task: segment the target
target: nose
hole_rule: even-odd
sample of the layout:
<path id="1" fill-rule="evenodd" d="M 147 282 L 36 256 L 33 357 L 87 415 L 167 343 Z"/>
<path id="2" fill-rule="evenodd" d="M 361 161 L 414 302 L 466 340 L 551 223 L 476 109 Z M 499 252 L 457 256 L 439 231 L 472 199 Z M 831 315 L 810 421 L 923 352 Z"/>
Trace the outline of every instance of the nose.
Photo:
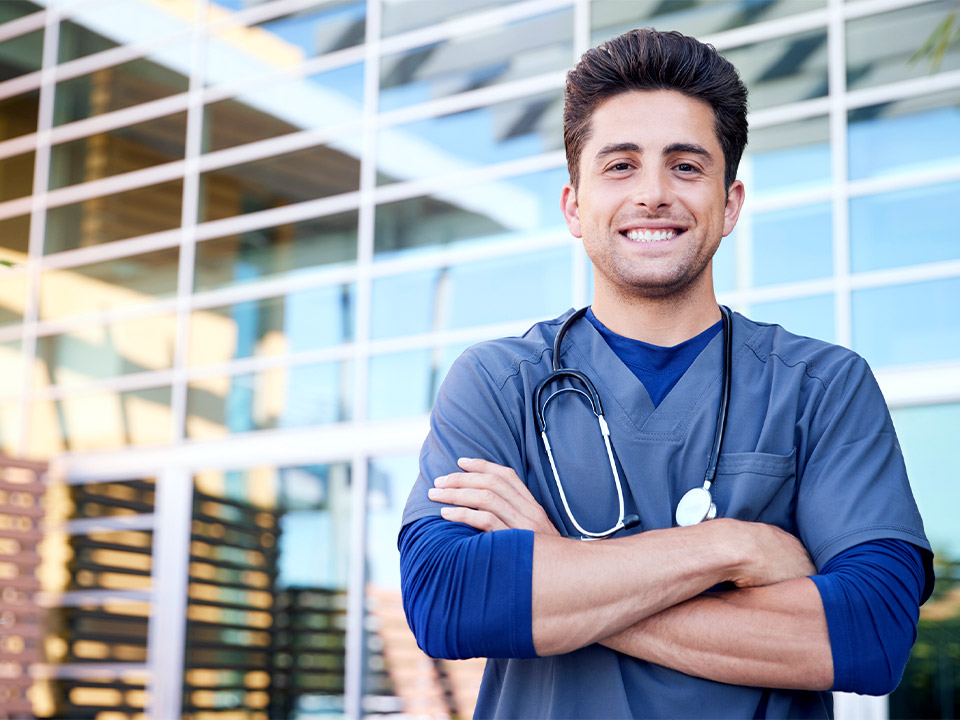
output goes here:
<path id="1" fill-rule="evenodd" d="M 642 172 L 637 173 L 632 191 L 634 204 L 645 207 L 651 210 L 669 206 L 672 199 L 672 191 L 663 171 L 659 169 L 646 169 Z"/>

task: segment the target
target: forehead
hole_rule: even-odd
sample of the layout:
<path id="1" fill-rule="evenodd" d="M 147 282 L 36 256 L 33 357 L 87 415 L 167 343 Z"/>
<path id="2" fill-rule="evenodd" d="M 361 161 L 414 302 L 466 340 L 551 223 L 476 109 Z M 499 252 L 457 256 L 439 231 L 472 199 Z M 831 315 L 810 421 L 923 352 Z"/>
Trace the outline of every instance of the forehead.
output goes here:
<path id="1" fill-rule="evenodd" d="M 649 152 L 677 143 L 696 143 L 717 154 L 722 152 L 716 133 L 714 112 L 708 103 L 673 90 L 660 90 L 640 91 L 634 90 L 621 93 L 603 102 L 593 113 L 590 119 L 589 132 L 583 153 L 587 161 L 599 149 L 611 143 L 635 143 Z"/>

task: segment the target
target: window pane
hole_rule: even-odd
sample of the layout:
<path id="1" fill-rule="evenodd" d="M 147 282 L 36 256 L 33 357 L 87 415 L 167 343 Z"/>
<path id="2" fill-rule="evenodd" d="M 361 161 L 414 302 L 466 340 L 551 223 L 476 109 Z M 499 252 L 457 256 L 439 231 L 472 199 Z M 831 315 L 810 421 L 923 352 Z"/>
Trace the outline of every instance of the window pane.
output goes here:
<path id="1" fill-rule="evenodd" d="M 36 132 L 38 122 L 39 90 L 33 90 L 23 94 L 0 99 L 0 141 L 9 139 L 31 133 Z"/>
<path id="2" fill-rule="evenodd" d="M 61 81 L 56 86 L 54 106 L 54 125 L 60 125 L 147 102 L 188 90 L 189 61 L 191 56 L 190 44 L 175 43 L 154 52 L 148 59 L 142 58 L 111 67 L 101 69 L 89 74 Z"/>
<path id="3" fill-rule="evenodd" d="M 213 151 L 261 140 L 305 129 L 322 129 L 360 120 L 363 88 L 363 64 L 359 63 L 302 78 L 274 78 L 269 82 L 250 89 L 235 98 L 212 103 L 204 108 L 204 151 Z"/>
<path id="4" fill-rule="evenodd" d="M 375 339 L 557 315 L 569 307 L 571 297 L 572 255 L 569 247 L 400 275 L 377 278 L 373 283 L 371 334 Z"/>
<path id="5" fill-rule="evenodd" d="M 239 79 L 281 68 L 295 66 L 311 58 L 362 43 L 365 37 L 365 2 L 353 0 L 338 0 L 324 3 L 317 8 L 303 10 L 248 27 L 229 24 L 214 31 L 209 41 L 205 71 L 207 84 L 216 84 Z M 223 13 L 214 13 L 211 19 L 221 17 Z"/>
<path id="6" fill-rule="evenodd" d="M 238 358 L 283 355 L 342 344 L 351 340 L 353 335 L 354 289 L 352 285 L 338 285 L 293 292 L 284 296 L 195 311 L 191 314 L 190 365 L 220 364 Z"/>
<path id="7" fill-rule="evenodd" d="M 509 4 L 510 0 L 384 0 L 382 10 L 382 35 L 385 37 L 447 21 L 479 11 Z"/>
<path id="8" fill-rule="evenodd" d="M 351 494 L 349 464 L 340 464 L 202 472 L 195 477 L 186 628 L 184 712 L 207 716 L 238 713 L 246 717 L 303 717 L 343 710 L 346 601 L 349 572 Z"/>
<path id="9" fill-rule="evenodd" d="M 22 390 L 22 376 L 23 368 L 22 345 L 20 341 L 0 342 L 0 396 L 11 395 L 15 394 Z"/>
<path id="10" fill-rule="evenodd" d="M 960 702 L 960 672 L 956 658 L 960 648 L 955 630 L 960 616 L 955 600 L 960 584 L 960 536 L 952 510 L 960 499 L 960 487 L 951 481 L 960 458 L 957 449 L 956 428 L 960 426 L 960 404 L 946 404 L 893 410 L 892 415 L 910 478 L 912 489 L 924 521 L 924 528 L 933 549 L 937 577 L 933 595 L 921 609 L 917 640 L 899 686 L 890 696 L 890 717 L 948 717 L 954 714 Z"/>
<path id="11" fill-rule="evenodd" d="M 749 104 L 751 111 L 821 97 L 827 95 L 827 37 L 825 29 L 760 42 L 727 50 L 722 54 L 736 66 L 749 91 Z"/>
<path id="12" fill-rule="evenodd" d="M 23 320 L 28 288 L 28 276 L 23 273 L 14 273 L 5 267 L 0 267 L 0 327 L 20 324 Z"/>
<path id="13" fill-rule="evenodd" d="M 37 356 L 45 367 L 45 372 L 34 376 L 40 387 L 51 385 L 78 385 L 95 380 L 135 373 L 167 369 L 172 367 L 176 335 L 176 316 L 172 314 L 141 318 L 109 324 L 84 327 L 64 334 L 39 337 L 37 341 Z"/>
<path id="14" fill-rule="evenodd" d="M 32 403 L 29 435 L 31 456 L 46 457 L 68 451 L 88 451 L 168 444 L 171 440 L 172 419 L 170 407 L 171 391 L 169 386 L 120 392 L 99 392 L 70 395 L 58 400 L 46 400 Z"/>
<path id="15" fill-rule="evenodd" d="M 933 69 L 928 59 L 910 61 L 942 21 L 956 8 L 953 0 L 941 0 L 937 2 L 926 3 L 890 12 L 847 21 L 846 27 L 847 77 L 848 89 L 852 90 L 928 76 Z M 944 72 L 960 68 L 960 45 L 952 43 L 944 53 L 939 70 Z"/>
<path id="16" fill-rule="evenodd" d="M 365 645 L 368 650 L 364 671 L 364 707 L 368 712 L 423 717 L 472 717 L 485 662 L 479 658 L 463 661 L 431 660 L 420 651 L 404 617 L 400 593 L 399 554 L 396 541 L 407 496 L 418 473 L 417 455 L 376 457 L 369 463 L 367 518 L 367 595 L 368 613 L 365 625 L 368 634 Z"/>
<path id="17" fill-rule="evenodd" d="M 960 195 L 960 181 L 943 185 L 901 190 L 889 193 L 852 198 L 850 202 L 851 256 L 852 270 L 859 272 L 960 258 L 960 219 L 956 214 L 957 199 Z M 919 230 L 917 218 L 922 218 Z"/>
<path id="18" fill-rule="evenodd" d="M 853 349 L 865 357 L 874 367 L 954 360 L 960 359 L 960 314 L 956 312 L 960 295 L 960 278 L 948 279 L 860 290 L 853 293 Z"/>
<path id="19" fill-rule="evenodd" d="M 0 42 L 0 80 L 6 80 L 21 76 L 40 69 L 42 64 L 43 30 L 37 30 Z M 6 19 L 0 14 L 0 23 Z"/>
<path id="20" fill-rule="evenodd" d="M 750 139 L 741 166 L 742 170 L 749 168 L 752 178 L 750 186 L 747 190 L 748 196 L 760 197 L 791 191 L 800 191 L 828 187 L 832 176 L 829 139 L 829 124 L 827 118 L 814 118 L 781 125 L 757 128 L 750 131 Z"/>
<path id="21" fill-rule="evenodd" d="M 851 179 L 888 175 L 899 171 L 919 172 L 956 165 L 960 160 L 960 108 L 956 92 L 905 100 L 853 110 L 848 116 L 849 170 Z"/>
<path id="22" fill-rule="evenodd" d="M 183 159 L 185 150 L 186 113 L 180 113 L 56 145 L 51 149 L 50 190 Z"/>
<path id="23" fill-rule="evenodd" d="M 348 151 L 334 146 L 320 146 L 201 174 L 201 221 L 214 220 L 344 193 L 354 192 L 359 189 L 359 161 L 353 152 L 357 149 L 351 143 Z"/>
<path id="24" fill-rule="evenodd" d="M 368 417 L 377 420 L 424 414 L 432 408 L 439 388 L 454 361 L 466 349 L 467 345 L 458 344 L 447 346 L 372 356 L 370 360 L 369 379 Z"/>
<path id="25" fill-rule="evenodd" d="M 390 110 L 470 90 L 569 68 L 573 57 L 573 14 L 571 10 L 562 10 L 545 15 L 469 35 L 452 38 L 422 47 L 385 57 L 381 61 L 380 75 L 381 79 L 380 110 Z"/>
<path id="26" fill-rule="evenodd" d="M 25 0 L 4 0 L 0 5 L 0 23 L 5 23 L 36 12 L 43 8 L 36 3 Z"/>
<path id="27" fill-rule="evenodd" d="M 66 20 L 62 20 L 59 27 L 59 38 L 58 61 L 62 63 L 109 49 L 117 46 L 117 43 L 95 32 L 84 25 Z M 117 9 L 114 4 L 110 9 L 115 11 Z"/>
<path id="28" fill-rule="evenodd" d="M 551 170 L 472 185 L 456 187 L 429 196 L 419 197 L 378 206 L 376 211 L 375 252 L 383 258 L 397 253 L 430 246 L 514 241 L 518 238 L 567 232 L 558 207 L 561 187 L 569 179 L 565 167 Z"/>
<path id="29" fill-rule="evenodd" d="M 751 303 L 749 316 L 756 321 L 778 324 L 793 333 L 835 343 L 834 296 L 831 294 L 785 300 Z"/>
<path id="30" fill-rule="evenodd" d="M 177 228 L 181 223 L 183 181 L 179 179 L 173 181 L 92 199 L 73 204 L 48 209 L 44 253 L 50 254 L 80 247 L 85 247 Z"/>
<path id="31" fill-rule="evenodd" d="M 328 362 L 316 364 L 273 369 L 252 373 L 204 378 L 190 383 L 187 396 L 187 435 L 192 438 L 211 438 L 255 430 L 312 426 L 345 421 L 352 417 L 352 400 L 351 396 L 352 366 L 347 362 Z"/>
<path id="32" fill-rule="evenodd" d="M 0 202 L 28 196 L 32 193 L 35 157 L 35 151 L 0 159 Z"/>
<path id="33" fill-rule="evenodd" d="M 398 180 L 420 179 L 489 164 L 537 155 L 562 148 L 562 116 L 563 96 L 559 90 L 438 117 L 431 118 L 381 130 L 377 144 L 379 183 L 384 184 Z"/>
<path id="34" fill-rule="evenodd" d="M 715 291 L 721 293 L 732 291 L 737 288 L 737 261 L 736 257 L 739 231 L 735 228 L 731 234 L 722 239 L 719 247 L 713 258 L 712 263 Z M 588 297 L 592 297 L 592 289 Z"/>
<path id="35" fill-rule="evenodd" d="M 0 265 L 0 327 L 21 323 L 26 302 L 28 277 L 24 272 Z M 30 220 L 29 215 L 0 220 L 0 260 L 16 265 L 20 265 L 26 262 L 28 249 Z"/>
<path id="36" fill-rule="evenodd" d="M 0 402 L 0 451 L 9 456 L 17 456 L 20 452 L 20 441 L 22 430 L 22 425 L 20 417 L 20 407 L 18 402 Z"/>
<path id="37" fill-rule="evenodd" d="M 173 248 L 70 269 L 46 271 L 40 278 L 40 319 L 50 320 L 138 305 L 175 296 L 177 286 L 177 269 L 179 248 Z"/>
<path id="38" fill-rule="evenodd" d="M 300 274 L 320 267 L 355 261 L 357 257 L 357 238 L 358 212 L 350 212 L 249 231 L 241 234 L 208 240 L 198 244 L 196 248 L 195 289 L 199 291 L 247 283 L 264 278 Z"/>
<path id="39" fill-rule="evenodd" d="M 753 219 L 753 248 L 754 252 L 753 283 L 758 286 L 806 280 L 831 276 L 833 271 L 832 208 L 829 202 L 817 205 L 757 214 Z"/>
<path id="40" fill-rule="evenodd" d="M 752 0 L 745 2 L 738 0 L 690 0 L 685 2 L 663 3 L 653 3 L 625 2 L 621 0 L 594 0 L 591 7 L 591 45 L 596 45 L 629 30 L 639 27 L 655 27 L 660 30 L 677 30 L 685 34 L 698 37 L 751 24 L 818 9 L 826 5 L 826 0 Z"/>

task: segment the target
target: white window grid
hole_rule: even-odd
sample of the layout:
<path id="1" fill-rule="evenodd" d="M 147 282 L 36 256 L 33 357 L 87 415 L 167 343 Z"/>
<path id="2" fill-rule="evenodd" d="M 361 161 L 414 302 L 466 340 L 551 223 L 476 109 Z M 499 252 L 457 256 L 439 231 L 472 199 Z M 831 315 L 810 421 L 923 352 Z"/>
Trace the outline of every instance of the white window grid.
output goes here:
<path id="1" fill-rule="evenodd" d="M 171 312 L 179 317 L 176 361 L 170 370 L 109 379 L 77 388 L 51 387 L 0 400 L 19 400 L 24 420 L 30 403 L 80 392 L 113 391 L 172 385 L 175 405 L 184 408 L 186 385 L 197 378 L 353 359 L 355 418 L 323 429 L 324 442 L 310 428 L 252 433 L 236 441 L 193 442 L 183 438 L 183 412 L 175 412 L 174 444 L 180 447 L 176 469 L 170 469 L 169 449 L 124 448 L 115 452 L 79 454 L 62 459 L 79 482 L 132 468 L 163 467 L 173 488 L 188 468 L 201 468 L 229 456 L 239 465 L 347 460 L 353 465 L 355 542 L 350 596 L 347 709 L 359 718 L 360 700 L 366 464 L 371 456 L 416 451 L 427 425 L 424 417 L 377 423 L 365 418 L 368 361 L 371 355 L 467 342 L 522 330 L 529 322 L 498 324 L 375 341 L 369 338 L 370 286 L 375 277 L 571 245 L 576 248 L 572 292 L 576 305 L 586 301 L 587 267 L 583 250 L 571 238 L 547 235 L 506 247 L 439 248 L 416 256 L 374 261 L 373 214 L 379 204 L 565 164 L 561 152 L 478 168 L 446 176 L 376 187 L 376 136 L 378 129 L 563 87 L 563 72 L 468 92 L 381 114 L 377 112 L 380 57 L 572 6 L 576 56 L 588 47 L 590 35 L 588 0 L 531 0 L 379 39 L 380 2 L 368 0 L 364 44 L 311 59 L 299 67 L 285 68 L 213 87 L 204 87 L 199 51 L 201 35 L 234 24 L 260 23 L 298 10 L 323 7 L 314 0 L 279 0 L 250 8 L 223 20 L 209 22 L 199 1 L 194 26 L 161 39 L 115 49 L 56 65 L 58 22 L 99 1 L 65 3 L 0 26 L 0 40 L 46 28 L 43 69 L 0 84 L 0 99 L 39 89 L 41 93 L 38 132 L 0 143 L 0 159 L 36 149 L 35 193 L 29 198 L 0 203 L 0 219 L 32 214 L 30 252 L 26 265 L 11 272 L 30 278 L 27 307 L 21 327 L 0 329 L 0 342 L 22 339 L 26 380 L 30 380 L 37 338 L 89 325 Z M 753 113 L 750 125 L 754 128 L 819 116 L 829 117 L 833 181 L 828 189 L 752 200 L 748 214 L 826 201 L 833 204 L 835 274 L 822 280 L 758 288 L 745 286 L 749 273 L 739 269 L 740 286 L 720 299 L 743 308 L 754 302 L 834 293 L 839 341 L 849 344 L 851 292 L 863 288 L 960 276 L 960 261 L 933 263 L 851 275 L 849 264 L 847 210 L 850 197 L 958 181 L 960 167 L 852 181 L 846 180 L 846 113 L 859 107 L 960 89 L 960 70 L 846 93 L 845 24 L 848 20 L 926 3 L 930 0 L 829 0 L 828 7 L 705 37 L 721 50 L 819 28 L 828 29 L 830 90 L 829 96 Z M 209 367 L 186 366 L 190 313 L 196 310 L 343 282 L 355 285 L 357 325 L 354 340 L 341 346 L 283 356 L 244 358 Z M 363 121 L 320 131 L 308 130 L 207 154 L 199 152 L 203 106 L 279 77 L 297 77 L 365 62 Z M 296 279 L 276 278 L 238 287 L 192 293 L 193 253 L 197 241 L 352 210 L 358 210 L 358 261 L 345 267 L 322 268 Z M 360 134 L 361 184 L 357 192 L 212 222 L 196 223 L 199 174 L 328 142 L 352 133 Z M 177 297 L 80 318 L 40 322 L 36 302 L 42 271 L 69 268 L 171 247 L 181 247 Z M 181 177 L 185 180 L 182 224 L 173 230 L 43 257 L 42 249 L 44 209 Z M 195 55 L 188 92 L 57 127 L 51 126 L 54 83 L 144 56 L 161 46 L 191 39 Z M 188 112 L 187 148 L 184 160 L 54 191 L 46 189 L 50 146 L 184 110 Z M 960 401 L 960 362 L 884 371 L 877 374 L 892 406 Z M 150 643 L 168 646 L 149 667 L 175 669 L 179 648 L 152 635 Z M 180 694 L 165 686 L 154 711 Z M 166 511 L 183 506 L 186 485 L 180 481 L 177 498 Z M 166 560 L 168 578 L 182 558 Z M 70 675 L 70 667 L 55 672 Z"/>

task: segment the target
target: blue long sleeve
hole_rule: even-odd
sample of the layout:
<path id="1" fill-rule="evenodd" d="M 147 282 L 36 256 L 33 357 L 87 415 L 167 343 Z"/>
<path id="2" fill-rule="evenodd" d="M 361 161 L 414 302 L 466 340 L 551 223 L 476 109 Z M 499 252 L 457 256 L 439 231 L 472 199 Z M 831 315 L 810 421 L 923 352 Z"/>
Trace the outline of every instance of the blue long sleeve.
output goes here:
<path id="1" fill-rule="evenodd" d="M 428 517 L 413 522 L 402 528 L 399 540 L 402 597 L 407 620 L 422 650 L 432 657 L 455 659 L 474 657 L 537 658 L 532 639 L 532 592 L 533 532 L 523 530 L 507 530 L 485 533 L 463 524 L 451 522 L 438 517 Z"/>
<path id="2" fill-rule="evenodd" d="M 834 670 L 834 690 L 881 696 L 891 692 L 899 682 L 915 639 L 920 604 L 929 593 L 924 559 L 919 548 L 905 541 L 886 539 L 862 543 L 838 554 L 825 565 L 820 574 L 812 577 L 821 595 L 830 639 Z"/>

